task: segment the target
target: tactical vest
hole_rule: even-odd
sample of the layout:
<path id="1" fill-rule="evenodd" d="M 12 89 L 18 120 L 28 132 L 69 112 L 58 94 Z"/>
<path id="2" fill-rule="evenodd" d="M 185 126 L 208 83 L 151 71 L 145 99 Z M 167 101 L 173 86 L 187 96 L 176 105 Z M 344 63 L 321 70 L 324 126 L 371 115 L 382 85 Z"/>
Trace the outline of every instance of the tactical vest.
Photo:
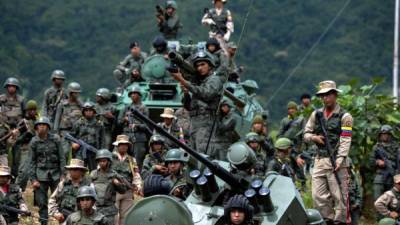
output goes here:
<path id="1" fill-rule="evenodd" d="M 55 136 L 51 134 L 48 134 L 48 138 L 45 140 L 41 140 L 38 136 L 34 137 L 34 139 L 31 143 L 32 148 L 36 150 L 34 154 L 36 159 L 37 167 L 43 169 L 52 169 L 59 168 L 60 164 L 59 155 L 58 156 L 60 146 L 59 145 Z"/>
<path id="2" fill-rule="evenodd" d="M 23 98 L 17 94 L 16 98 L 13 98 L 4 94 L 0 96 L 0 113 L 4 113 L 4 114 L 7 118 L 7 123 L 10 124 L 17 125 L 17 124 L 23 117 Z"/>
<path id="3" fill-rule="evenodd" d="M 6 135 L 10 132 L 10 127 L 5 123 L 1 123 L 0 126 L 0 137 L 2 137 Z M 0 142 L 0 155 L 7 154 L 8 150 L 7 152 L 7 140 L 3 140 L 5 141 Z"/>
<path id="4" fill-rule="evenodd" d="M 78 137 L 88 144 L 95 147 L 95 148 L 99 148 L 101 147 L 99 141 L 100 143 L 99 131 L 102 127 L 102 122 L 99 120 L 94 119 L 90 121 L 86 119 L 82 116 L 78 121 L 79 131 L 77 135 L 77 137 Z"/>
<path id="5" fill-rule="evenodd" d="M 323 113 L 323 112 L 318 110 L 316 114 L 315 115 L 315 134 L 319 135 L 323 135 L 321 124 L 319 122 L 316 116 L 320 116 L 324 119 L 321 120 L 324 122 L 324 126 L 327 132 L 328 137 L 331 148 L 331 154 L 337 153 L 335 153 L 339 146 L 340 135 L 342 131 L 341 125 L 341 121 L 344 114 L 344 110 L 340 109 L 339 113 L 333 113 L 329 119 L 324 118 Z M 317 144 L 318 147 L 317 154 L 320 157 L 328 157 L 330 156 L 329 151 L 326 146 L 327 145 L 319 145 Z M 321 115 L 316 115 L 319 114 Z"/>
<path id="6" fill-rule="evenodd" d="M 81 211 L 78 211 L 71 214 L 69 220 L 70 220 L 70 224 L 68 220 L 67 223 L 67 224 L 78 225 L 83 225 L 81 224 L 90 225 L 104 225 L 106 224 L 105 220 L 106 220 L 104 215 L 100 213 L 95 211 L 93 215 L 90 216 L 90 218 L 82 216 Z"/>
<path id="7" fill-rule="evenodd" d="M 114 154 L 113 156 L 112 169 L 122 176 L 130 183 L 132 183 L 133 179 L 132 169 L 138 168 L 138 167 L 134 160 L 132 156 L 127 155 L 127 157 L 122 161 L 119 160 L 118 155 Z"/>
<path id="8" fill-rule="evenodd" d="M 78 119 L 82 117 L 82 114 L 81 107 L 80 103 L 76 104 L 70 104 L 67 99 L 62 103 L 62 112 L 61 119 L 59 127 L 62 130 L 70 130 L 72 129 L 75 122 L 79 120 Z"/>
<path id="9" fill-rule="evenodd" d="M 47 106 L 47 117 L 52 120 L 54 119 L 57 107 L 57 106 L 62 100 L 67 99 L 67 96 L 65 91 L 63 88 L 59 89 L 57 89 L 53 87 L 51 87 L 46 91 L 45 102 Z"/>
<path id="10" fill-rule="evenodd" d="M 14 184 L 10 184 L 9 188 L 9 192 L 5 194 L 1 192 L 0 193 L 0 204 L 16 208 L 19 208 L 19 203 L 22 198 L 22 193 L 20 193 L 20 189 L 18 185 Z M 19 221 L 18 220 L 18 215 L 19 214 L 4 210 L 0 208 L 0 214 L 4 217 L 8 224 Z"/>
<path id="11" fill-rule="evenodd" d="M 226 25 L 228 21 L 228 11 L 225 9 L 224 8 L 219 16 L 215 8 L 209 11 L 209 14 L 211 18 L 216 24 L 211 26 L 211 30 L 213 33 L 217 33 L 224 34 L 227 32 L 227 25 Z"/>
<path id="12" fill-rule="evenodd" d="M 96 206 L 101 206 L 101 207 L 113 205 L 116 200 L 116 193 L 113 187 L 112 181 L 116 176 L 115 172 L 111 171 L 110 170 L 107 174 L 99 173 L 99 170 L 94 170 L 91 175 L 92 183 L 94 184 L 97 196 Z"/>
<path id="13" fill-rule="evenodd" d="M 64 185 L 62 190 L 56 198 L 60 199 L 59 208 L 62 209 L 69 210 L 67 211 L 73 212 L 77 209 L 76 204 L 76 198 L 78 195 L 78 191 L 80 187 L 85 186 L 90 186 L 90 182 L 87 178 L 83 178 L 79 186 L 75 186 L 73 185 L 71 180 L 69 179 L 64 182 Z"/>

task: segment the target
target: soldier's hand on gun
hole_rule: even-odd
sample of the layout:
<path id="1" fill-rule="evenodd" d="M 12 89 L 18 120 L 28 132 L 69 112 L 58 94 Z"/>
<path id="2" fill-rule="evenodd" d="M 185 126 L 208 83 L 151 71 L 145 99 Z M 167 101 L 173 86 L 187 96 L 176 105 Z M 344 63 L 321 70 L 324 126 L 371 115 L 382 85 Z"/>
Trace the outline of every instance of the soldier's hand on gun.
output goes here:
<path id="1" fill-rule="evenodd" d="M 377 161 L 376 159 L 376 164 L 380 167 L 385 167 L 385 161 L 384 160 L 378 159 Z"/>
<path id="2" fill-rule="evenodd" d="M 162 165 L 155 165 L 155 170 L 160 172 L 160 173 L 164 174 L 168 173 L 168 168 Z"/>
<path id="3" fill-rule="evenodd" d="M 312 141 L 317 144 L 323 145 L 325 144 L 324 139 L 325 139 L 324 136 L 320 135 L 315 135 L 312 137 Z"/>
<path id="4" fill-rule="evenodd" d="M 113 119 L 114 117 L 115 116 L 111 113 L 113 112 L 105 112 L 104 115 L 107 119 Z"/>
<path id="5" fill-rule="evenodd" d="M 189 91 L 186 87 L 181 84 L 180 86 L 182 91 L 185 93 L 183 94 L 188 94 L 189 92 Z"/>
<path id="6" fill-rule="evenodd" d="M 20 131 L 16 128 L 12 130 L 12 133 L 13 137 L 18 137 L 20 133 Z"/>
<path id="7" fill-rule="evenodd" d="M 175 73 L 171 73 L 171 76 L 176 80 L 180 82 L 182 82 L 184 80 L 183 75 L 179 72 Z"/>
<path id="8" fill-rule="evenodd" d="M 76 143 L 72 143 L 71 147 L 73 151 L 75 151 L 79 150 L 80 146 L 80 145 Z"/>
<path id="9" fill-rule="evenodd" d="M 299 155 L 296 159 L 296 162 L 299 167 L 303 167 L 305 163 L 305 159 L 304 161 Z"/>
<path id="10" fill-rule="evenodd" d="M 391 211 L 389 215 L 391 218 L 396 219 L 400 216 L 399 215 L 397 212 L 394 211 Z"/>
<path id="11" fill-rule="evenodd" d="M 32 185 L 34 189 L 38 189 L 40 186 L 40 182 L 36 180 L 34 181 L 33 181 Z"/>
<path id="12" fill-rule="evenodd" d="M 63 214 L 61 213 L 56 213 L 56 215 L 55 213 L 53 217 L 57 220 L 57 221 L 61 223 L 64 222 L 65 219 Z"/>
<path id="13" fill-rule="evenodd" d="M 114 185 L 118 185 L 122 183 L 116 178 L 115 177 L 112 181 Z"/>

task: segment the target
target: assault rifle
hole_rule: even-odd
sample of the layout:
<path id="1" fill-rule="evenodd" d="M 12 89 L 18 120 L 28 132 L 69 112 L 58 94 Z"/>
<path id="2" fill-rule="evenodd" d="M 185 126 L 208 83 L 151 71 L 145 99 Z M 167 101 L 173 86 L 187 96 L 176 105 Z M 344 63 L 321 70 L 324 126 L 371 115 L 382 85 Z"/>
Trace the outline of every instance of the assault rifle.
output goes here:
<path id="1" fill-rule="evenodd" d="M 392 180 L 392 178 L 395 174 L 395 171 L 394 166 L 390 160 L 388 158 L 387 154 L 383 149 L 379 148 L 378 147 L 375 151 L 375 159 L 379 159 L 384 161 L 385 165 L 385 168 L 383 174 L 383 178 L 385 182 L 385 184 L 388 180 L 390 184 Z"/>
<path id="2" fill-rule="evenodd" d="M 82 154 L 83 159 L 86 159 L 87 157 L 87 151 L 88 151 L 92 152 L 96 154 L 97 150 L 96 148 L 88 144 L 82 140 L 74 137 L 70 134 L 67 132 L 66 131 L 63 135 L 65 139 L 66 140 L 73 143 L 79 144 L 80 146 L 79 150 L 83 153 Z"/>

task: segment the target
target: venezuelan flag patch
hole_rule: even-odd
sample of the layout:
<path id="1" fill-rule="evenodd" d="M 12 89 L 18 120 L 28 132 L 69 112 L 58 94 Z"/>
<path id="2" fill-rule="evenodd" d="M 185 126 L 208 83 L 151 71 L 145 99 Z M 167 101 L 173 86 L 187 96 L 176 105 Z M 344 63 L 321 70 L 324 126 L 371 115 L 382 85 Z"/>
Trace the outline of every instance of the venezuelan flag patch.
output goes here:
<path id="1" fill-rule="evenodd" d="M 352 135 L 352 127 L 341 127 L 341 129 L 342 131 L 340 136 L 345 137 L 351 137 Z"/>

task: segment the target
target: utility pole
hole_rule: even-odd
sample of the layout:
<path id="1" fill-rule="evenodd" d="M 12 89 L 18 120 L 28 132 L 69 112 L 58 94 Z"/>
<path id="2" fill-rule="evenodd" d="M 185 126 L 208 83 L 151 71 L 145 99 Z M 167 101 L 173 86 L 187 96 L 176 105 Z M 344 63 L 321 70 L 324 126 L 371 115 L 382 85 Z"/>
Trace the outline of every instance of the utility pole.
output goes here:
<path id="1" fill-rule="evenodd" d="M 396 104 L 398 101 L 398 62 L 398 57 L 399 37 L 399 0 L 395 0 L 395 12 L 394 31 L 394 50 L 393 69 L 393 96 L 395 99 Z"/>

